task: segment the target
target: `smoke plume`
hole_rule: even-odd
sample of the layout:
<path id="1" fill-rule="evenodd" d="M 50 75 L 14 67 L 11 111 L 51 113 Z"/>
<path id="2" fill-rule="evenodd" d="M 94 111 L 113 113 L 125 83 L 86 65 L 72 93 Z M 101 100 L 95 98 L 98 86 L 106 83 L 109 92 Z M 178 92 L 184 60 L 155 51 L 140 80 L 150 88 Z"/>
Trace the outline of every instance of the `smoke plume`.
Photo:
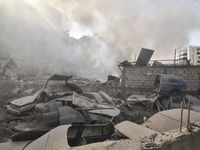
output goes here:
<path id="1" fill-rule="evenodd" d="M 191 32 L 200 29 L 200 19 L 199 15 L 200 5 L 200 1 L 186 0 L 170 0 L 166 1 L 156 0 L 152 1 L 146 0 L 128 0 L 124 1 L 118 0 L 85 0 L 83 1 L 79 0 L 75 1 L 69 0 L 62 0 L 54 2 L 54 1 L 45 0 L 53 5 L 51 6 L 60 6 L 59 8 L 68 20 L 74 21 L 80 25 L 80 27 L 91 28 L 93 32 L 104 38 L 118 47 L 119 47 L 120 51 L 112 50 L 119 55 L 119 59 L 122 58 L 120 55 L 123 53 L 123 59 L 133 60 L 134 55 L 137 54 L 138 56 L 141 47 L 150 48 L 156 50 L 154 58 L 159 59 L 166 59 L 173 58 L 172 54 L 173 54 L 174 49 L 179 49 L 184 46 L 189 45 Z"/>
<path id="2" fill-rule="evenodd" d="M 9 51 L 19 66 L 23 69 L 33 73 L 50 74 L 54 73 L 67 74 L 95 79 L 99 78 L 105 80 L 108 74 L 116 75 L 120 72 L 117 67 L 117 61 L 123 61 L 125 60 L 134 61 L 135 55 L 138 55 L 142 47 L 155 50 L 153 59 L 168 59 L 173 58 L 173 53 L 174 49 L 179 49 L 190 43 L 190 36 L 192 32 L 200 30 L 200 21 L 199 12 L 200 2 L 191 0 L 170 0 L 166 1 L 156 0 L 152 1 L 146 0 L 128 0 L 124 1 L 118 0 L 64 0 L 43 0 L 43 2 L 34 0 L 8 0 L 6 1 L 0 0 L 0 27 L 1 35 L 0 40 L 1 50 Z M 74 38 L 73 35 L 80 36 Z"/>

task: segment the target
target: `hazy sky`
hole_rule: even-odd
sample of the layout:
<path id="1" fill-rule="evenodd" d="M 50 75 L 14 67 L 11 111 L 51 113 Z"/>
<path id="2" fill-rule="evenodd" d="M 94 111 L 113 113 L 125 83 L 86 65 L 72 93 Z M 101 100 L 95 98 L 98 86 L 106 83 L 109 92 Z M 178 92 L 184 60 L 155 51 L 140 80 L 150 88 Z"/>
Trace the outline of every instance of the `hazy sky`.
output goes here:
<path id="1" fill-rule="evenodd" d="M 18 60 L 21 68 L 32 68 L 29 66 L 34 64 L 35 69 L 39 72 L 57 73 L 64 74 L 69 74 L 91 78 L 97 77 L 106 79 L 108 74 L 116 75 L 120 75 L 117 63 L 126 60 L 133 62 L 139 54 L 142 47 L 155 50 L 152 59 L 172 59 L 173 55 L 174 49 L 180 49 L 185 46 L 192 45 L 200 45 L 200 0 L 108 0 L 42 0 L 48 3 L 51 7 L 44 5 L 41 0 L 0 0 L 0 29 L 1 33 L 0 42 L 1 49 L 5 49 L 12 52 L 13 56 Z M 64 35 L 62 31 L 66 31 Z M 23 58 L 21 61 L 19 58 Z"/>
<path id="2" fill-rule="evenodd" d="M 174 49 L 179 49 L 190 44 L 200 45 L 200 38 L 199 34 L 200 28 L 200 0 L 152 0 L 154 1 L 147 0 L 124 0 L 126 1 L 118 0 L 79 0 L 75 1 L 71 0 L 62 0 L 58 1 L 50 0 L 45 0 L 53 5 L 52 6 L 57 8 L 62 11 L 64 20 L 63 23 L 66 29 L 69 30 L 71 36 L 79 37 L 83 34 L 92 35 L 92 33 L 96 33 L 111 42 L 114 43 L 124 52 L 127 59 L 131 59 L 140 52 L 141 47 L 150 48 L 156 50 L 154 57 L 158 59 L 165 59 L 173 57 L 173 53 Z"/>
<path id="3" fill-rule="evenodd" d="M 194 31 L 193 31 L 190 36 L 190 43 L 191 45 L 195 45 L 199 46 L 200 44 L 200 31 L 198 30 Z"/>

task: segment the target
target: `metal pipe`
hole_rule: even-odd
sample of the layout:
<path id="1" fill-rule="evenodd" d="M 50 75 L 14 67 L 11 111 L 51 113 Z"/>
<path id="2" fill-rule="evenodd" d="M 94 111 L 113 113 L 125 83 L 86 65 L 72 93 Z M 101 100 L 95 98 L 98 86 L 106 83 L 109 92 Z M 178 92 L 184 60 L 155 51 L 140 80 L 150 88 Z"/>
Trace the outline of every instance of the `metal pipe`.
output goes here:
<path id="1" fill-rule="evenodd" d="M 191 126 L 190 125 L 190 111 L 191 101 L 189 99 L 188 104 L 188 116 L 187 127 Z"/>
<path id="2" fill-rule="evenodd" d="M 180 126 L 180 133 L 182 129 L 183 114 L 183 100 L 181 103 L 181 113 Z"/>

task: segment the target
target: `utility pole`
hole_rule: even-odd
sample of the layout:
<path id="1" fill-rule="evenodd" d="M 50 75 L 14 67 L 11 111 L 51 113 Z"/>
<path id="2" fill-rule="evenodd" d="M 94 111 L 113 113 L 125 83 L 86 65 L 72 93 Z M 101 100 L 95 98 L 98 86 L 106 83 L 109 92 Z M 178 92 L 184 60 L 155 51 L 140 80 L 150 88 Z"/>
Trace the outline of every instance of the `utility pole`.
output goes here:
<path id="1" fill-rule="evenodd" d="M 176 50 L 175 48 L 174 55 L 174 65 L 175 67 L 176 57 Z"/>

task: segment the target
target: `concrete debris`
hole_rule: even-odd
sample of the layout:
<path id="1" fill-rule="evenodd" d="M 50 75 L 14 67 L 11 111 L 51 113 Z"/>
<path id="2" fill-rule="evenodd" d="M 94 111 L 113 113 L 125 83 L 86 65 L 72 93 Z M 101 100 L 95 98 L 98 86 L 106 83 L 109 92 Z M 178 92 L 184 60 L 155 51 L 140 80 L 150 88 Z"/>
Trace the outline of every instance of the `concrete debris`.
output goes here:
<path id="1" fill-rule="evenodd" d="M 126 60 L 120 63 L 119 64 L 118 66 L 122 67 L 127 66 L 134 66 L 128 61 Z"/>
<path id="2" fill-rule="evenodd" d="M 12 61 L 12 58 L 9 56 L 4 63 L 1 64 L 0 72 L 0 76 L 4 71 L 5 67 Z"/>
<path id="3" fill-rule="evenodd" d="M 92 84 L 88 79 L 78 79 L 71 76 L 65 76 L 56 74 L 50 77 L 34 78 L 28 75 L 21 75 L 13 70 L 6 69 L 10 67 L 8 62 L 0 76 L 2 80 L 9 80 L 15 83 L 10 89 L 13 96 L 8 100 L 7 109 L 11 112 L 18 115 L 16 119 L 12 113 L 3 112 L 10 120 L 5 123 L 5 128 L 15 133 L 10 137 L 5 137 L 13 140 L 6 143 L 0 143 L 0 149 L 74 149 L 101 149 L 106 150 L 131 149 L 156 149 L 163 148 L 185 138 L 190 138 L 191 134 L 199 136 L 200 130 L 200 100 L 186 93 L 186 85 L 182 79 L 178 77 L 160 74 L 156 74 L 155 86 L 158 87 L 153 94 L 148 96 L 144 95 L 130 95 L 126 101 L 114 98 L 102 91 L 94 92 L 83 92 L 80 87 Z M 180 109 L 173 108 L 180 108 L 180 103 L 183 102 L 183 107 L 187 109 L 189 100 L 191 104 L 190 121 L 190 126 L 187 126 L 188 115 L 187 110 L 183 110 L 183 128 L 181 132 L 179 131 L 180 121 Z M 107 84 L 113 84 L 119 81 L 117 77 L 109 75 Z M 132 66 L 131 62 L 125 61 L 118 66 Z M 100 85 L 100 82 L 96 82 L 92 85 Z M 148 61 L 143 64 L 142 61 L 140 65 L 147 65 Z M 170 87 L 165 89 L 164 85 Z M 179 89 L 179 91 L 174 91 L 174 89 Z M 21 95 L 18 97 L 15 95 Z"/>
<path id="4" fill-rule="evenodd" d="M 102 149 L 104 150 L 108 149 L 111 150 L 115 150 L 113 149 L 119 150 L 123 148 L 126 149 L 130 148 L 135 150 L 150 149 L 164 149 L 165 147 L 183 139 L 188 139 L 192 138 L 191 133 L 187 131 L 187 128 L 183 128 L 183 132 L 180 132 L 176 129 L 161 133 L 157 132 L 131 122 L 125 121 L 115 126 L 115 130 L 110 126 L 111 124 L 90 125 L 78 123 L 69 125 L 64 125 L 57 127 L 31 142 L 27 140 L 25 145 L 23 142 L 9 142 L 0 144 L 0 148 L 6 150 L 14 148 L 27 150 L 30 149 L 39 149 L 46 150 L 50 148 L 61 149 L 67 149 L 65 150 L 71 149 L 75 150 L 82 149 L 89 149 L 93 150 L 94 149 L 98 150 Z M 200 121 L 193 127 L 193 136 L 199 138 L 200 128 L 199 129 Z M 121 139 L 125 137 L 131 139 L 115 140 L 111 140 L 113 135 Z M 119 132 L 123 137 L 118 136 Z M 179 147 L 181 147 L 181 143 L 179 143 Z M 20 134 L 18 137 L 20 138 Z"/>
<path id="5" fill-rule="evenodd" d="M 55 74 L 46 80 L 46 81 L 43 88 L 41 89 L 33 95 L 25 97 L 11 101 L 9 106 L 8 104 L 7 108 L 8 110 L 16 114 L 20 114 L 24 112 L 30 111 L 33 109 L 34 109 L 35 104 L 39 103 L 40 102 L 47 102 L 53 99 L 67 95 L 71 94 L 72 91 L 75 91 L 79 93 L 82 93 L 82 90 L 77 86 L 73 84 L 69 83 L 67 83 L 67 80 L 71 78 L 73 76 L 67 76 L 57 75 Z M 20 84 L 22 85 L 19 90 L 19 91 L 23 91 L 24 89 L 24 84 Z M 28 92 L 31 92 L 31 90 L 29 89 L 30 91 Z M 17 88 L 16 92 L 18 90 Z"/>
<path id="6" fill-rule="evenodd" d="M 128 97 L 127 100 L 129 107 L 133 107 L 138 105 L 141 106 L 142 106 L 148 109 L 152 109 L 151 108 L 153 104 L 154 98 L 147 98 L 146 95 L 132 95 Z"/>
<path id="7" fill-rule="evenodd" d="M 164 66 L 166 65 L 158 61 L 154 61 L 152 65 L 153 66 Z"/>
<path id="8" fill-rule="evenodd" d="M 112 100 L 112 98 L 107 94 L 105 92 L 99 91 L 100 95 L 105 99 L 108 104 L 112 104 L 113 106 L 114 102 Z"/>

